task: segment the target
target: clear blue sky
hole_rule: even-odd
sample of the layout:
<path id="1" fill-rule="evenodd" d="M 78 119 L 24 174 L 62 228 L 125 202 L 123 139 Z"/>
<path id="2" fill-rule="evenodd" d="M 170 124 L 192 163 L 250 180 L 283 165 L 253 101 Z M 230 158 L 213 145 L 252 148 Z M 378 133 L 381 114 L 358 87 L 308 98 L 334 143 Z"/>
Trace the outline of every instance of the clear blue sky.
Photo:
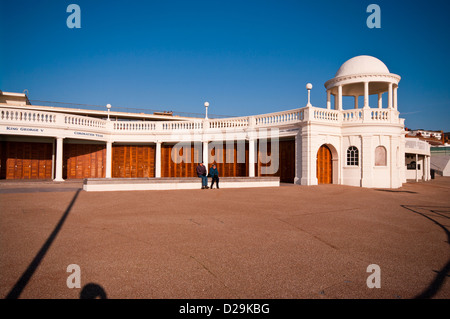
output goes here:
<path id="1" fill-rule="evenodd" d="M 27 88 L 30 99 L 116 106 L 203 113 L 203 101 L 210 101 L 209 113 L 241 116 L 279 111 L 306 106 L 306 83 L 311 82 L 314 86 L 311 94 L 313 106 L 326 107 L 326 93 L 323 84 L 332 77 L 343 62 L 357 55 L 372 55 L 383 61 L 392 72 L 401 75 L 398 94 L 399 109 L 407 127 L 450 131 L 450 94 L 448 79 L 450 68 L 450 1 L 370 1 L 352 0 L 334 1 L 194 0 L 104 1 L 100 0 L 8 1 L 2 0 L 0 6 L 0 90 L 22 92 Z M 381 7 L 381 29 L 369 29 L 366 25 L 367 7 L 372 2 Z M 68 29 L 66 7 L 73 2 L 81 7 L 81 29 Z"/>

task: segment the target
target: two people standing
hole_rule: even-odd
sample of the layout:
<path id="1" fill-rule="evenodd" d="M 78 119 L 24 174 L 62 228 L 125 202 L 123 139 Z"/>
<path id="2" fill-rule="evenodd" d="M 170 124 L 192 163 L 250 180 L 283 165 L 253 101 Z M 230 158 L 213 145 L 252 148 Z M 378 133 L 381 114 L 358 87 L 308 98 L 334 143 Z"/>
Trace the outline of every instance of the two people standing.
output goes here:
<path id="1" fill-rule="evenodd" d="M 198 177 L 202 179 L 202 189 L 208 189 L 208 177 L 212 177 L 211 190 L 213 187 L 214 183 L 216 183 L 216 188 L 219 188 L 219 173 L 215 164 L 213 164 L 209 171 L 209 173 L 207 176 L 206 168 L 203 163 L 199 163 L 196 170 L 197 174 Z"/>

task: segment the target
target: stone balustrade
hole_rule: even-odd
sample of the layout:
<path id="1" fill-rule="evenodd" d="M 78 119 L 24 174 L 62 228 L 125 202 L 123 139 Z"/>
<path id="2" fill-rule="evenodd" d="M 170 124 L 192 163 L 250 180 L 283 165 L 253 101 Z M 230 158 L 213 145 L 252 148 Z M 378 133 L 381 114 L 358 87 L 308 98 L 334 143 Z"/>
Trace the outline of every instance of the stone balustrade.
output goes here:
<path id="1" fill-rule="evenodd" d="M 377 109 L 371 108 L 344 110 L 342 111 L 323 108 L 309 107 L 254 116 L 203 120 L 198 119 L 187 121 L 183 120 L 175 121 L 112 121 L 90 117 L 53 112 L 47 112 L 0 105 L 0 124 L 19 125 L 29 125 L 43 127 L 97 131 L 104 134 L 131 133 L 164 133 L 177 131 L 184 132 L 195 132 L 209 130 L 242 130 L 298 124 L 310 122 L 341 124 L 349 124 L 373 122 L 381 122 L 398 124 L 402 123 L 397 110 L 391 109 Z"/>

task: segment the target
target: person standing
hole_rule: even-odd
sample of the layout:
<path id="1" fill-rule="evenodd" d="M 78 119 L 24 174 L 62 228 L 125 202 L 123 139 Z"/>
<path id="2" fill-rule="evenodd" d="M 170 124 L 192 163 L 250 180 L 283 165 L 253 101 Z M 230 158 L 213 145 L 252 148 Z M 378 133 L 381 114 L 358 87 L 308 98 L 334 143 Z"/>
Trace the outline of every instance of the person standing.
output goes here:
<path id="1" fill-rule="evenodd" d="M 209 171 L 209 175 L 207 175 L 212 177 L 211 190 L 213 187 L 214 183 L 216 183 L 216 188 L 219 189 L 219 173 L 217 168 L 215 164 L 213 164 Z"/>
<path id="2" fill-rule="evenodd" d="M 202 189 L 206 189 L 210 187 L 207 186 L 208 182 L 206 168 L 203 164 L 203 162 L 200 162 L 196 169 L 197 175 L 197 176 L 202 179 Z"/>

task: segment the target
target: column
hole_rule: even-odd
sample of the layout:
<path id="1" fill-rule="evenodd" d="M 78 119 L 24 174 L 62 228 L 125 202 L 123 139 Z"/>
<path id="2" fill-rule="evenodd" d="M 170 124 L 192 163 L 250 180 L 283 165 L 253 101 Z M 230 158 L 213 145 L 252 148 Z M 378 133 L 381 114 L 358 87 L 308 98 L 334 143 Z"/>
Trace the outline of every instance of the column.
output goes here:
<path id="1" fill-rule="evenodd" d="M 155 162 L 155 176 L 156 178 L 160 178 L 161 176 L 161 144 L 163 144 L 159 141 L 156 142 Z"/>
<path id="2" fill-rule="evenodd" d="M 369 82 L 364 82 L 364 108 L 369 108 Z"/>
<path id="3" fill-rule="evenodd" d="M 52 145 L 52 174 L 51 172 L 52 179 L 55 175 L 55 165 L 53 165 L 53 162 L 54 164 L 56 159 L 55 155 L 55 151 L 56 149 L 55 147 L 55 143 L 53 143 Z"/>
<path id="4" fill-rule="evenodd" d="M 327 109 L 331 109 L 331 104 L 330 97 L 331 99 L 331 94 L 330 90 L 327 90 Z"/>
<path id="5" fill-rule="evenodd" d="M 249 140 L 249 177 L 255 177 L 255 141 L 253 137 L 252 136 Z"/>
<path id="6" fill-rule="evenodd" d="M 427 178 L 428 164 L 427 157 L 428 156 L 424 155 L 423 162 L 423 174 L 422 179 L 425 181 L 429 180 Z"/>
<path id="7" fill-rule="evenodd" d="M 63 169 L 63 138 L 57 136 L 56 141 L 56 165 L 55 176 L 54 181 L 64 181 L 62 177 Z"/>
<path id="8" fill-rule="evenodd" d="M 428 163 L 427 166 L 427 180 L 431 180 L 431 156 L 426 156 L 427 162 Z"/>
<path id="9" fill-rule="evenodd" d="M 209 153 L 209 149 L 208 145 L 209 145 L 208 141 L 203 141 L 203 163 L 206 168 L 206 172 L 208 173 L 208 169 Z"/>
<path id="10" fill-rule="evenodd" d="M 301 180 L 300 181 L 301 165 L 301 134 L 299 137 L 300 131 L 295 135 L 295 171 L 294 184 L 300 184 Z M 300 142 L 300 146 L 299 144 Z"/>
<path id="11" fill-rule="evenodd" d="M 112 174 L 112 142 L 108 141 L 106 144 L 106 166 L 105 177 L 107 178 L 111 178 Z"/>
<path id="12" fill-rule="evenodd" d="M 382 107 L 382 93 L 379 93 L 378 96 L 378 108 L 381 109 Z"/>
<path id="13" fill-rule="evenodd" d="M 416 152 L 415 157 L 415 163 L 416 161 L 415 170 L 415 180 L 417 183 L 418 179 L 418 155 Z"/>
<path id="14" fill-rule="evenodd" d="M 398 87 L 395 87 L 393 91 L 393 96 L 394 100 L 393 102 L 394 106 L 394 109 L 398 110 L 397 109 L 397 91 Z"/>
<path id="15" fill-rule="evenodd" d="M 358 96 L 354 96 L 354 108 L 357 109 L 358 109 Z"/>
<path id="16" fill-rule="evenodd" d="M 361 173 L 361 187 L 372 187 L 373 181 L 373 157 L 372 140 L 372 136 L 361 136 L 362 145 L 360 153 Z"/>
<path id="17" fill-rule="evenodd" d="M 339 85 L 338 88 L 338 109 L 341 110 L 342 110 L 342 85 Z"/>
<path id="18" fill-rule="evenodd" d="M 317 134 L 311 130 L 311 124 L 301 128 L 301 135 L 299 136 L 301 139 L 301 172 L 300 185 L 317 185 L 318 182 L 316 174 L 316 167 L 317 151 L 313 150 L 314 146 L 318 144 L 316 138 Z"/>
<path id="19" fill-rule="evenodd" d="M 393 98 L 392 93 L 393 93 L 392 91 L 393 87 L 392 83 L 389 83 L 388 96 L 388 108 L 392 108 L 392 102 Z"/>

